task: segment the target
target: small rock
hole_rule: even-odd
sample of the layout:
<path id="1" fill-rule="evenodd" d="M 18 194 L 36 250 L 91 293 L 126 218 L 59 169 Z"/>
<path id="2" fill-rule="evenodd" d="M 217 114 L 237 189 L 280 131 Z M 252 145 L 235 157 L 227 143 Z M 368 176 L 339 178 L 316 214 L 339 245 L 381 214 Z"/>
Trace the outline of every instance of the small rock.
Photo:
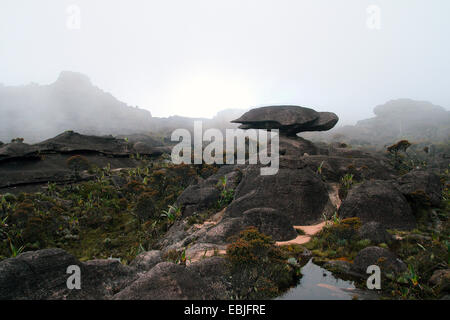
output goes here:
<path id="1" fill-rule="evenodd" d="M 137 269 L 139 271 L 147 271 L 149 270 L 162 261 L 161 255 L 161 251 L 157 250 L 153 250 L 139 254 L 130 264 L 130 267 Z"/>
<path id="2" fill-rule="evenodd" d="M 440 270 L 436 270 L 433 274 L 429 280 L 429 283 L 434 286 L 438 287 L 440 292 L 449 292 L 450 290 L 450 269 L 442 269 Z"/>

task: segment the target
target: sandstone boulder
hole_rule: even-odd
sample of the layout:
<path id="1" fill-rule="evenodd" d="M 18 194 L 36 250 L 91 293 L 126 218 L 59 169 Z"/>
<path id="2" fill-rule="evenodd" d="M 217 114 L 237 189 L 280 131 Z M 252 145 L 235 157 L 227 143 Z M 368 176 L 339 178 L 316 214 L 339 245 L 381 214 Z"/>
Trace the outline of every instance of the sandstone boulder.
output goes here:
<path id="1" fill-rule="evenodd" d="M 293 227 L 292 223 L 287 217 L 277 210 L 272 208 L 255 208 L 247 210 L 243 214 L 243 223 L 245 227 L 255 226 L 261 233 L 271 236 L 275 241 L 285 241 L 293 239 L 297 236 L 297 233 Z"/>
<path id="2" fill-rule="evenodd" d="M 396 179 L 399 185 L 399 189 L 409 200 L 421 202 L 421 204 L 439 207 L 441 203 L 442 193 L 442 185 L 439 177 L 435 172 L 424 170 L 414 170 Z"/>
<path id="3" fill-rule="evenodd" d="M 409 204 L 401 192 L 395 187 L 393 182 L 389 181 L 375 180 L 370 180 L 362 183 L 351 188 L 347 196 L 340 207 L 338 213 L 341 218 L 359 217 L 363 223 L 374 221 L 379 223 L 383 228 L 390 229 L 412 229 L 416 226 L 416 222 Z"/>
<path id="4" fill-rule="evenodd" d="M 289 220 L 292 225 L 300 225 L 313 224 L 319 222 L 324 217 L 322 215 L 329 205 L 329 198 L 326 186 L 317 174 L 307 167 L 299 168 L 283 167 L 281 163 L 278 173 L 274 175 L 269 175 L 265 176 L 261 175 L 257 166 L 249 166 L 244 172 L 241 182 L 236 190 L 234 200 L 228 207 L 225 214 L 230 217 L 240 217 L 245 212 L 250 209 L 259 208 L 272 208 L 277 210 Z"/>

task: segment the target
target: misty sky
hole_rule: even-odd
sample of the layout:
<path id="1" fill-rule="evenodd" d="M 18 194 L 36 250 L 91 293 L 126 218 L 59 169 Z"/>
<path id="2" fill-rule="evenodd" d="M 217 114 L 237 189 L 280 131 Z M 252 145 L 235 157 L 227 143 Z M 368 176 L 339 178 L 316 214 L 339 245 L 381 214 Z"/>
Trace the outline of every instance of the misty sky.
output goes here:
<path id="1" fill-rule="evenodd" d="M 141 0 L 72 0 L 0 0 L 0 84 L 18 85 L 31 83 L 48 84 L 55 81 L 61 70 L 77 71 L 88 75 L 94 84 L 127 103 L 149 109 L 154 116 L 182 115 L 211 117 L 219 110 L 227 108 L 243 108 L 271 104 L 296 104 L 336 112 L 346 123 L 371 116 L 373 107 L 391 99 L 408 98 L 427 101 L 450 108 L 450 1 L 446 0 L 327 0 Z M 380 30 L 367 27 L 368 5 L 377 5 L 381 10 Z M 66 8 L 74 3 L 80 10 L 80 29 L 72 29 L 66 26 L 76 26 Z"/>

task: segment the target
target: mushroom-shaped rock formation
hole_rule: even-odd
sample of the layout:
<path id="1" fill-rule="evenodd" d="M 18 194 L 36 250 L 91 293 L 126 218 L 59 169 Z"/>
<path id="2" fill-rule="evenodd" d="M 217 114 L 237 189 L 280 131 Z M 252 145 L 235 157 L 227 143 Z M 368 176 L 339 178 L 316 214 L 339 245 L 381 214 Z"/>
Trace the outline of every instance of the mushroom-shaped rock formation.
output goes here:
<path id="1" fill-rule="evenodd" d="M 284 105 L 286 106 L 271 106 L 256 108 L 249 111 L 244 114 L 239 118 L 230 122 L 237 123 L 241 123 L 240 129 L 279 129 L 281 134 L 289 136 L 295 136 L 297 133 L 307 131 L 325 131 L 333 128 L 338 121 L 338 117 L 336 114 L 329 112 L 318 112 L 312 109 L 298 106 Z"/>

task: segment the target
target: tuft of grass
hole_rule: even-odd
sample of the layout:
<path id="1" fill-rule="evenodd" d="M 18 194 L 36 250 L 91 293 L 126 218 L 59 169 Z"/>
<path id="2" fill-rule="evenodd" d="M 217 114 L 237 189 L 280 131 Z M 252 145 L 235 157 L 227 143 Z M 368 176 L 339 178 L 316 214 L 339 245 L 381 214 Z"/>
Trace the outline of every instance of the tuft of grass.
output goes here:
<path id="1" fill-rule="evenodd" d="M 218 184 L 217 182 L 217 187 L 221 190 L 220 197 L 217 204 L 217 209 L 222 209 L 232 202 L 234 198 L 234 190 L 232 189 L 227 188 L 227 180 L 226 176 L 222 176 L 224 177 L 220 178 Z"/>

